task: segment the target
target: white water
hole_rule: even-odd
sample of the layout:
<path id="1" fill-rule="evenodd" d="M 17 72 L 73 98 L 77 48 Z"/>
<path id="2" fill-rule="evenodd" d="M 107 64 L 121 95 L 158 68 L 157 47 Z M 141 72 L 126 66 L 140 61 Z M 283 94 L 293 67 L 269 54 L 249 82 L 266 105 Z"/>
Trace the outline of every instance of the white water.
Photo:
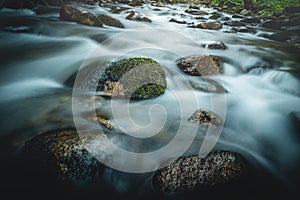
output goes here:
<path id="1" fill-rule="evenodd" d="M 115 14 L 109 14 L 108 8 L 96 6 L 83 6 L 96 14 L 104 13 L 112 15 L 117 18 L 125 25 L 125 30 L 111 27 L 98 28 L 80 25 L 70 22 L 66 22 L 58 20 L 58 9 L 54 9 L 49 13 L 38 15 L 31 11 L 25 10 L 17 12 L 13 10 L 5 9 L 0 10 L 0 19 L 4 26 L 0 31 L 1 69 L 0 90 L 1 134 L 6 135 L 18 132 L 16 141 L 23 141 L 42 131 L 72 126 L 71 91 L 64 83 L 69 77 L 81 67 L 88 67 L 89 59 L 82 63 L 87 58 L 103 58 L 103 62 L 120 56 L 130 57 L 137 56 L 145 56 L 153 58 L 165 66 L 168 84 L 168 89 L 166 93 L 156 99 L 134 103 L 130 104 L 130 113 L 136 124 L 144 126 L 152 122 L 148 114 L 148 108 L 157 104 L 163 107 L 167 116 L 163 131 L 170 135 L 164 135 L 158 143 L 159 138 L 155 138 L 147 144 L 143 143 L 130 146 L 124 142 L 132 141 L 122 137 L 118 137 L 120 145 L 133 151 L 150 151 L 161 147 L 176 133 L 180 120 L 188 118 L 198 107 L 211 111 L 211 98 L 217 98 L 219 94 L 209 94 L 186 87 L 187 80 L 196 79 L 181 72 L 176 65 L 176 60 L 184 56 L 207 53 L 225 58 L 224 73 L 221 77 L 211 77 L 220 82 L 228 92 L 226 96 L 225 108 L 226 112 L 225 125 L 216 148 L 238 151 L 254 163 L 261 165 L 280 178 L 289 183 L 300 177 L 293 177 L 292 168 L 300 162 L 299 152 L 300 148 L 299 135 L 291 119 L 291 112 L 300 112 L 300 83 L 298 74 L 300 67 L 299 60 L 285 50 L 285 46 L 259 37 L 258 33 L 265 31 L 260 29 L 257 34 L 244 33 L 230 34 L 219 31 L 211 31 L 188 28 L 184 25 L 167 22 L 172 17 L 183 17 L 187 21 L 197 21 L 190 15 L 184 13 L 185 6 L 170 6 L 158 9 L 162 11 L 153 11 L 153 7 L 148 5 L 141 8 L 134 8 L 142 14 L 150 18 L 153 23 L 145 23 L 126 20 L 127 13 Z M 200 46 L 213 41 L 223 41 L 228 47 L 227 51 L 204 49 Z M 120 185 L 120 191 L 136 187 L 135 183 L 126 182 L 121 175 L 117 174 L 112 184 Z M 268 63 L 274 68 L 251 73 L 246 73 L 259 63 Z M 197 106 L 188 107 L 191 93 L 195 96 Z M 185 107 L 181 108 L 174 96 L 174 92 L 180 95 Z M 99 109 L 111 114 L 110 104 L 100 105 Z M 16 27 L 29 27 L 28 32 L 24 33 L 15 33 L 9 31 L 20 30 Z M 196 138 L 200 143 L 203 139 L 203 135 L 199 134 Z M 160 116 L 160 112 L 152 111 L 153 117 Z M 192 148 L 189 153 L 194 153 L 200 151 Z M 188 122 L 184 121 L 182 126 L 189 126 Z M 181 115 L 180 109 L 184 109 L 185 114 Z M 131 130 L 138 131 L 135 126 Z M 120 120 L 127 120 L 121 116 Z M 211 8 L 205 11 L 212 12 Z"/>

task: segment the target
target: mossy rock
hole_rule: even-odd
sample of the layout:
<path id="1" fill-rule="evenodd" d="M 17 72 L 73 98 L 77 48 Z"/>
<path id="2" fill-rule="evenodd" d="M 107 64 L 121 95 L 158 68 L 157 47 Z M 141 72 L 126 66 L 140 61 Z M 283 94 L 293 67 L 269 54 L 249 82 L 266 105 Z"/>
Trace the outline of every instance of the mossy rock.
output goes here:
<path id="1" fill-rule="evenodd" d="M 104 73 L 99 82 L 98 90 L 104 91 L 106 93 L 113 96 L 124 96 L 128 98 L 137 99 L 144 99 L 153 98 L 158 96 L 164 93 L 166 88 L 166 78 L 163 66 L 158 63 L 154 60 L 150 58 L 130 58 L 128 59 L 124 59 L 111 63 L 106 69 Z"/>

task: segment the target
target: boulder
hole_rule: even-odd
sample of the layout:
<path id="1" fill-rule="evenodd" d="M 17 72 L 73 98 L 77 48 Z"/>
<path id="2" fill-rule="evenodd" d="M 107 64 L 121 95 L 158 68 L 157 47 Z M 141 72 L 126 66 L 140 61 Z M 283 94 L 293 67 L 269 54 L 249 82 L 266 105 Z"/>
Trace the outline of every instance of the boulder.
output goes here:
<path id="1" fill-rule="evenodd" d="M 180 59 L 177 63 L 178 67 L 184 72 L 190 75 L 199 76 L 207 76 L 214 75 L 218 74 L 222 72 L 222 60 L 218 57 L 210 55 L 201 55 L 197 56 L 191 56 L 186 58 Z"/>
<path id="2" fill-rule="evenodd" d="M 221 16 L 221 14 L 219 13 L 215 13 L 213 14 L 208 18 L 211 19 L 215 20 L 220 18 Z"/>
<path id="3" fill-rule="evenodd" d="M 97 17 L 101 20 L 101 22 L 104 24 L 108 26 L 111 26 L 120 28 L 124 28 L 124 26 L 119 20 L 114 18 L 110 16 L 105 14 L 102 14 Z"/>
<path id="4" fill-rule="evenodd" d="M 227 49 L 227 46 L 221 41 L 217 41 L 209 43 L 203 46 L 206 47 L 210 49 L 219 49 L 223 50 Z"/>
<path id="5" fill-rule="evenodd" d="M 248 23 L 253 24 L 251 23 L 255 24 L 259 24 L 261 22 L 259 18 L 255 17 L 248 17 L 243 19 L 240 21 L 244 23 Z"/>
<path id="6" fill-rule="evenodd" d="M 168 21 L 171 22 L 172 22 L 180 24 L 186 24 L 187 22 L 181 19 L 172 18 Z"/>
<path id="7" fill-rule="evenodd" d="M 100 78 L 98 90 L 103 91 L 108 95 L 113 96 L 119 97 L 123 97 L 135 99 L 144 99 L 153 98 L 158 96 L 164 93 L 166 88 L 166 78 L 165 73 L 163 67 L 158 63 L 152 59 L 148 58 L 131 58 L 127 59 L 124 59 L 111 63 L 106 69 L 103 76 Z"/>
<path id="8" fill-rule="evenodd" d="M 133 11 L 130 11 L 130 13 L 126 18 L 126 19 L 131 20 L 146 22 L 152 23 L 150 22 L 152 21 L 148 18 L 140 15 L 140 14 Z"/>
<path id="9" fill-rule="evenodd" d="M 224 25 L 232 26 L 236 27 L 237 26 L 245 26 L 245 24 L 243 22 L 231 20 L 229 20 L 225 22 L 224 21 Z"/>
<path id="10" fill-rule="evenodd" d="M 196 25 L 196 28 L 206 29 L 213 30 L 218 30 L 222 28 L 222 24 L 220 22 L 216 21 L 212 21 L 210 22 L 202 22 Z"/>
<path id="11" fill-rule="evenodd" d="M 26 154 L 34 159 L 38 166 L 44 168 L 47 172 L 52 173 L 59 177 L 61 180 L 74 183 L 89 183 L 100 179 L 103 171 L 103 165 L 94 157 L 90 153 L 86 148 L 86 146 L 96 141 L 100 144 L 108 139 L 105 134 L 90 133 L 83 134 L 79 137 L 75 129 L 67 129 L 50 131 L 39 135 L 26 142 L 25 149 Z M 100 147 L 105 149 L 105 146 Z"/>
<path id="12" fill-rule="evenodd" d="M 295 36 L 295 34 L 290 32 L 285 31 L 282 31 L 275 33 L 268 36 L 266 37 L 272 40 L 279 41 L 279 42 L 283 42 L 288 40 L 291 39 L 292 36 Z"/>
<path id="13" fill-rule="evenodd" d="M 132 0 L 127 4 L 130 6 L 142 6 L 143 4 L 143 0 Z"/>
<path id="14" fill-rule="evenodd" d="M 207 15 L 209 14 L 205 11 L 203 11 L 196 9 L 186 9 L 185 12 L 190 14 L 193 15 Z"/>
<path id="15" fill-rule="evenodd" d="M 285 12 L 288 13 L 294 14 L 295 13 L 300 13 L 300 6 L 289 6 L 285 8 Z"/>
<path id="16" fill-rule="evenodd" d="M 203 159 L 198 155 L 182 156 L 167 166 L 159 170 L 154 174 L 153 179 L 153 184 L 155 188 L 166 193 L 183 192 L 191 192 L 204 187 L 210 187 L 216 185 L 227 183 L 231 183 L 236 182 L 242 179 L 248 172 L 247 163 L 243 157 L 237 153 L 225 151 L 217 151 L 208 154 Z"/>
<path id="17" fill-rule="evenodd" d="M 189 121 L 193 123 L 204 124 L 202 125 L 211 126 L 219 126 L 221 125 L 221 121 L 217 115 L 207 111 L 201 109 L 197 109 L 188 120 Z"/>
<path id="18" fill-rule="evenodd" d="M 98 17 L 91 13 L 86 11 L 83 11 L 71 5 L 65 4 L 67 5 L 62 6 L 60 10 L 60 18 L 61 20 L 72 21 L 85 25 L 101 27 L 103 26 L 102 22 L 98 19 Z"/>
<path id="19" fill-rule="evenodd" d="M 262 23 L 262 27 L 266 28 L 275 29 L 280 29 L 280 27 L 284 25 L 285 22 L 280 20 L 268 20 Z"/>

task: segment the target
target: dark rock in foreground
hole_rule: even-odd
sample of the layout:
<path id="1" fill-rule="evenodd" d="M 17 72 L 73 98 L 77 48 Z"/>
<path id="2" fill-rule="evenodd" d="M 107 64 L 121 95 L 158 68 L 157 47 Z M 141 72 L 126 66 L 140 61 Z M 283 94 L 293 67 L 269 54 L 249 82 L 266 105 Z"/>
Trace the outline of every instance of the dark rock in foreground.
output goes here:
<path id="1" fill-rule="evenodd" d="M 198 76 L 205 76 L 214 75 L 218 74 L 222 72 L 222 60 L 219 58 L 215 56 L 209 55 L 201 55 L 199 56 L 191 56 L 186 58 L 180 59 L 177 63 L 177 64 L 182 71 L 188 74 Z"/>
<path id="2" fill-rule="evenodd" d="M 204 186 L 208 187 L 224 183 L 229 183 L 237 181 L 243 177 L 243 175 L 247 173 L 247 166 L 246 162 L 239 154 L 231 152 L 223 151 L 219 151 L 210 153 L 205 157 L 201 159 L 198 155 L 188 156 L 183 156 L 178 159 L 167 166 L 157 171 L 154 175 L 153 179 L 153 183 L 154 187 L 162 191 L 167 193 L 178 192 L 188 192 L 197 190 Z"/>
<path id="3" fill-rule="evenodd" d="M 103 165 L 94 157 L 87 151 L 86 146 L 93 141 L 103 141 L 107 139 L 106 135 L 100 134 L 87 133 L 79 137 L 75 129 L 66 129 L 64 130 L 60 130 L 50 131 L 37 136 L 32 139 L 25 144 L 25 150 L 27 154 L 35 159 L 37 163 L 50 172 L 52 172 L 58 176 L 62 180 L 71 182 L 76 183 L 88 183 L 95 180 L 99 180 L 102 174 Z"/>

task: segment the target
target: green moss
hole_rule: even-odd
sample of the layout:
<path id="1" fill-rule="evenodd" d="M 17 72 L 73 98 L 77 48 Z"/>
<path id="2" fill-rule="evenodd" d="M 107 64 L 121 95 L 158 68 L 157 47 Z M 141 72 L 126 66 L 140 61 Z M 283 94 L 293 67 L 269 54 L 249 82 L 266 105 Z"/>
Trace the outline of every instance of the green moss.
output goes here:
<path id="1" fill-rule="evenodd" d="M 292 6 L 300 6 L 300 1 L 298 0 L 266 0 L 262 1 L 254 0 L 252 1 L 254 8 L 254 10 L 252 11 L 257 12 L 263 14 L 273 14 L 277 12 L 281 11 L 285 9 L 285 7 Z M 244 0 L 212 0 L 210 3 L 211 5 L 216 6 L 223 7 L 225 6 L 229 8 L 233 11 L 239 8 L 243 8 L 244 6 Z"/>
<path id="2" fill-rule="evenodd" d="M 120 82 L 124 86 L 125 92 L 125 96 L 130 97 L 134 99 L 144 99 L 156 97 L 164 93 L 166 88 L 166 79 L 164 71 L 162 66 L 154 60 L 150 58 L 131 58 L 127 59 L 124 59 L 111 63 L 105 71 L 104 77 L 98 82 L 103 85 L 107 80 L 111 81 Z"/>

